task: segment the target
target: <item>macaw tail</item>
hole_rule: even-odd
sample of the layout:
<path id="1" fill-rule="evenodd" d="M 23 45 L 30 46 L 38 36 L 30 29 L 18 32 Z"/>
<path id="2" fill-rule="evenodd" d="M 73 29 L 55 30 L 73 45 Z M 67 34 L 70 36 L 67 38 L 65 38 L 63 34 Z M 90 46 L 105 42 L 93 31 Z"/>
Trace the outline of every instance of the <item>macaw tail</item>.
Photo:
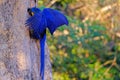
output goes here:
<path id="1" fill-rule="evenodd" d="M 40 75 L 42 79 L 43 80 L 44 80 L 44 74 L 45 62 L 45 44 L 46 38 L 46 34 L 44 34 L 42 38 L 40 40 L 40 44 L 41 48 L 40 53 L 41 53 L 40 58 L 41 56 L 40 60 L 41 64 L 40 69 Z"/>

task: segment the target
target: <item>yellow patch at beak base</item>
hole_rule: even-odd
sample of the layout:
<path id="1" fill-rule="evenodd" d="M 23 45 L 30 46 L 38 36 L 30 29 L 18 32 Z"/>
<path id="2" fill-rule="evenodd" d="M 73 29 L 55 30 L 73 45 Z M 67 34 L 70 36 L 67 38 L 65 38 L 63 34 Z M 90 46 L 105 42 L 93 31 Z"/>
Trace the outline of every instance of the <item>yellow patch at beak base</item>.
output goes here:
<path id="1" fill-rule="evenodd" d="M 31 13 L 32 17 L 34 14 L 32 11 Z"/>

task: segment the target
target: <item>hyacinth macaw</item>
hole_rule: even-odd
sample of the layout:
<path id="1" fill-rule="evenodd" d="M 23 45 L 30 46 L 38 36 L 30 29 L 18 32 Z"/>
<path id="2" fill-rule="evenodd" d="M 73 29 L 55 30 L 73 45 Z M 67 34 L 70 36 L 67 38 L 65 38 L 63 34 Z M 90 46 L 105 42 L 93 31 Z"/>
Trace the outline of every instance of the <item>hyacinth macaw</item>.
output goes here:
<path id="1" fill-rule="evenodd" d="M 63 24 L 68 25 L 68 21 L 66 17 L 60 12 L 56 10 L 48 8 L 46 8 L 41 11 L 39 8 L 33 7 L 34 8 L 30 8 L 29 7 L 28 12 L 31 17 L 26 20 L 26 25 L 29 26 L 30 33 L 31 37 L 35 39 L 39 39 L 40 41 L 41 51 L 40 49 L 41 56 L 40 54 L 41 59 L 40 57 L 41 64 L 40 69 L 40 75 L 42 79 L 43 80 L 44 80 L 44 75 L 45 59 L 45 49 L 46 33 L 46 29 L 47 27 L 52 35 L 58 27 L 63 25 L 65 25 Z"/>

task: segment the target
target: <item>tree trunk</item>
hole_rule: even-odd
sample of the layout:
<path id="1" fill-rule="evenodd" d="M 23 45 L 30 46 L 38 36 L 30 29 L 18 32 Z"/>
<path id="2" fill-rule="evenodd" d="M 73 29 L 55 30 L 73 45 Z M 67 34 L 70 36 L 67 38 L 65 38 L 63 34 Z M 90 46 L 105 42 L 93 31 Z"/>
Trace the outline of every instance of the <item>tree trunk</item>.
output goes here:
<path id="1" fill-rule="evenodd" d="M 27 28 L 26 26 L 25 28 L 25 21 L 27 18 L 28 17 L 27 8 L 30 7 L 34 6 L 34 0 L 0 0 L 0 80 L 41 80 L 40 78 L 39 71 L 40 61 L 39 56 L 40 58 L 39 50 L 38 46 L 35 40 L 30 38 L 29 36 L 29 32 Z M 47 46 L 47 44 L 45 50 L 46 48 L 45 55 L 46 53 L 45 68 L 45 80 L 52 80 L 51 69 L 51 67 L 49 57 L 49 52 Z"/>

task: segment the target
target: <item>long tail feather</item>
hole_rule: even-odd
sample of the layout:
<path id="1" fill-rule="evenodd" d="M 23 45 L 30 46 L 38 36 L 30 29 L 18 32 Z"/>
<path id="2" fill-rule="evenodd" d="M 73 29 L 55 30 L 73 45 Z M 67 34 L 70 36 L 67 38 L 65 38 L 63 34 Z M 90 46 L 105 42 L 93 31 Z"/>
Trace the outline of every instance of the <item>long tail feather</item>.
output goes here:
<path id="1" fill-rule="evenodd" d="M 40 52 L 41 50 L 41 56 L 39 57 L 41 57 L 40 61 L 41 61 L 40 74 L 40 75 L 42 79 L 43 80 L 44 80 L 44 74 L 45 62 L 45 44 L 46 38 L 46 34 L 44 34 L 43 38 L 40 39 L 40 44 L 41 48 Z"/>

